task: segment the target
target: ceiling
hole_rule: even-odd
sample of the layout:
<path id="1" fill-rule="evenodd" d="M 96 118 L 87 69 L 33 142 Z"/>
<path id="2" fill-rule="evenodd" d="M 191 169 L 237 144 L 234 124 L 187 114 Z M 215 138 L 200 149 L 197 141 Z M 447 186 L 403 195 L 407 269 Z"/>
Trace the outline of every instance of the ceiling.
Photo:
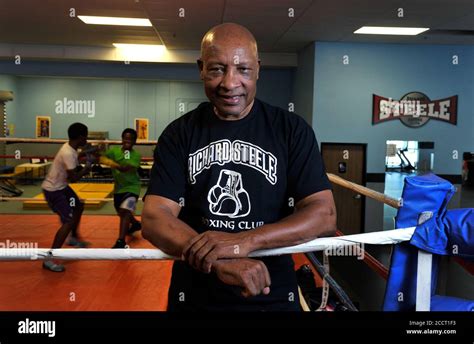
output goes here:
<path id="1" fill-rule="evenodd" d="M 164 43 L 168 49 L 198 50 L 202 36 L 210 27 L 223 22 L 237 22 L 249 28 L 257 38 L 260 50 L 266 52 L 295 53 L 312 41 L 444 44 L 474 44 L 474 0 L 271 0 L 74 0 L 0 0 L 0 43 L 111 47 L 113 42 L 130 43 Z M 150 18 L 154 26 L 144 28 L 89 25 L 70 15 L 72 7 L 77 15 L 94 15 Z M 410 37 L 391 36 L 353 35 L 353 31 L 364 25 L 381 26 L 414 26 L 432 28 L 426 33 Z M 398 8 L 403 9 L 403 18 L 398 17 Z M 180 8 L 184 9 L 184 17 L 179 16 Z M 294 17 L 288 15 L 294 9 Z"/>

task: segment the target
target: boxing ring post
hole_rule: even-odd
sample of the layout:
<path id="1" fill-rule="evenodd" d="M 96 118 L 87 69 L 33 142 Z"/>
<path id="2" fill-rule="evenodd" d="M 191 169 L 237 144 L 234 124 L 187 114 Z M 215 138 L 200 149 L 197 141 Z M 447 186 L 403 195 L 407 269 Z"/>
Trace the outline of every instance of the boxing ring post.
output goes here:
<path id="1" fill-rule="evenodd" d="M 432 261 L 433 257 L 431 253 L 425 252 L 421 250 L 418 250 L 417 275 L 416 300 L 416 311 L 430 311 L 431 301 L 431 295 Z"/>

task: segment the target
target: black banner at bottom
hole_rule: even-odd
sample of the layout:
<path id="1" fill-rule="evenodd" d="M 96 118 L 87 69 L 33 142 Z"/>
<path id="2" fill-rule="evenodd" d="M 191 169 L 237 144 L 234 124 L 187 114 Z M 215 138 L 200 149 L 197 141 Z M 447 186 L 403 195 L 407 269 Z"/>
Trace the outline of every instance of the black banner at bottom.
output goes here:
<path id="1" fill-rule="evenodd" d="M 379 339 L 383 341 L 395 339 L 412 342 L 428 341 L 433 342 L 474 343 L 474 313 L 423 313 L 341 312 L 283 313 L 179 313 L 151 312 L 0 312 L 0 343 L 57 343 L 93 340 L 97 337 L 103 337 L 111 339 L 134 339 L 155 338 L 158 333 L 163 337 L 163 330 L 168 329 L 172 337 L 177 339 L 184 338 L 188 335 L 203 334 L 207 332 L 195 331 L 216 328 L 226 328 L 228 334 L 234 333 L 237 337 L 250 331 L 240 332 L 239 329 L 263 328 L 274 329 L 276 334 L 283 329 L 314 329 L 316 334 L 323 333 L 322 337 L 356 339 Z M 190 328 L 185 332 L 179 330 L 184 328 Z M 271 330 L 265 331 L 266 335 L 271 334 Z"/>

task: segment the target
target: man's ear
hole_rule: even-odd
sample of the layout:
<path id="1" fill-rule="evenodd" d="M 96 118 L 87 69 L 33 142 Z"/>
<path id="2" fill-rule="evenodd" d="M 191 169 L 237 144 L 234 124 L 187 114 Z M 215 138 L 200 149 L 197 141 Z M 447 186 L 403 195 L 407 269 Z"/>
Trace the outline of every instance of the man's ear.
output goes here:
<path id="1" fill-rule="evenodd" d="M 202 59 L 198 58 L 200 59 L 197 59 L 197 62 L 196 60 L 200 73 L 201 80 L 203 80 L 203 63 Z"/>
<path id="2" fill-rule="evenodd" d="M 256 78 L 258 81 L 259 77 L 259 72 L 261 64 L 261 60 L 259 58 L 258 63 L 257 72 L 257 76 Z"/>

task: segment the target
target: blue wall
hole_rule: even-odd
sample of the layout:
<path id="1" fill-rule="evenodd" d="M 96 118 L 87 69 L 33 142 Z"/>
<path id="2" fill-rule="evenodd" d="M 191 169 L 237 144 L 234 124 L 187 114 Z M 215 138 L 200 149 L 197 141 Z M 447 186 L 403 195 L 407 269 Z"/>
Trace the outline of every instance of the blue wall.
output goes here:
<path id="1" fill-rule="evenodd" d="M 295 112 L 305 118 L 308 123 L 312 125 L 313 121 L 314 105 L 314 75 L 315 48 L 315 44 L 311 43 L 298 53 L 298 67 L 295 73 L 294 86 L 294 96 Z"/>
<path id="2" fill-rule="evenodd" d="M 15 137 L 35 137 L 35 116 L 40 115 L 52 116 L 51 138 L 65 138 L 68 125 L 77 121 L 85 123 L 91 131 L 109 131 L 109 138 L 118 138 L 124 127 L 133 127 L 134 118 L 149 118 L 149 139 L 156 139 L 169 122 L 207 99 L 196 66 L 182 65 L 133 64 L 128 66 L 123 64 L 44 62 L 26 62 L 18 67 L 7 61 L 0 61 L 0 85 L 0 89 L 14 90 L 16 99 L 10 103 L 8 123 L 16 123 Z M 286 108 L 291 100 L 294 69 L 262 68 L 259 79 L 257 96 L 267 102 Z M 56 101 L 64 99 L 72 100 L 95 100 L 95 118 L 90 118 L 86 115 L 55 114 Z M 180 112 L 179 103 L 185 103 L 185 112 Z"/>
<path id="3" fill-rule="evenodd" d="M 90 131 L 108 131 L 110 138 L 118 139 L 124 127 L 133 127 L 135 118 L 149 118 L 149 139 L 156 139 L 169 122 L 177 117 L 174 104 L 178 98 L 186 99 L 190 98 L 195 99 L 206 100 L 201 85 L 197 82 L 149 81 L 98 79 L 84 79 L 32 77 L 19 77 L 17 84 L 19 96 L 18 101 L 19 117 L 23 123 L 22 127 L 17 126 L 16 137 L 33 137 L 35 126 L 35 115 L 48 115 L 52 118 L 51 134 L 53 138 L 63 138 L 67 136 L 67 127 L 74 122 L 81 122 L 87 125 Z M 95 117 L 90 118 L 85 114 L 55 114 L 55 102 L 64 98 L 71 100 L 88 100 L 95 101 Z"/>
<path id="4" fill-rule="evenodd" d="M 368 143 L 368 160 L 367 173 L 384 173 L 386 139 L 425 141 L 435 141 L 435 155 L 434 172 L 441 174 L 461 174 L 462 151 L 474 151 L 473 101 L 474 97 L 474 46 L 451 46 L 367 44 L 317 43 L 315 49 L 315 111 L 313 119 L 313 126 L 320 142 L 343 142 Z M 439 99 L 458 94 L 458 126 L 432 120 L 422 127 L 416 129 L 407 127 L 397 120 L 372 126 L 371 122 L 372 106 L 372 93 L 397 99 L 411 91 L 421 91 L 432 99 Z M 458 55 L 459 65 L 452 65 L 452 55 Z M 459 160 L 453 160 L 453 150 L 459 150 Z M 349 56 L 349 65 L 343 65 L 343 55 Z"/>

